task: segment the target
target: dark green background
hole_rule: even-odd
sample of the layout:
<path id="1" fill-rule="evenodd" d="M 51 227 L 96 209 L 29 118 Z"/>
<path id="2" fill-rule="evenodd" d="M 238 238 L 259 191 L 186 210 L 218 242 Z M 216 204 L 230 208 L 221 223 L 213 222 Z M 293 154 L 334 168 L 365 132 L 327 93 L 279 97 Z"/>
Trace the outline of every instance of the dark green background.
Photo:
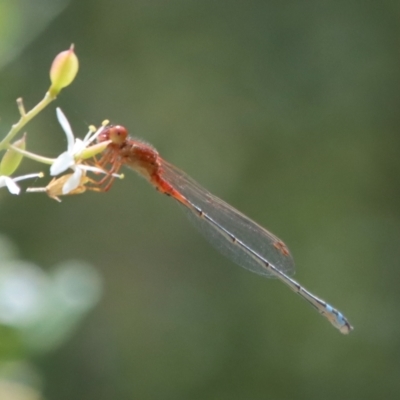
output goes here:
<path id="1" fill-rule="evenodd" d="M 22 95 L 28 108 L 36 103 L 48 88 L 48 68 L 55 54 L 75 43 L 81 71 L 72 86 L 63 91 L 56 103 L 68 117 L 76 134 L 82 137 L 90 124 L 98 124 L 105 118 L 128 127 L 131 133 L 153 144 L 167 160 L 181 168 L 207 188 L 284 239 L 293 252 L 298 268 L 296 279 L 344 312 L 356 329 L 346 338 L 279 282 L 269 281 L 244 271 L 219 255 L 190 225 L 179 208 L 128 170 L 124 181 L 117 181 L 109 193 L 69 197 L 59 204 L 39 194 L 14 197 L 1 190 L 0 229 L 18 244 L 24 257 L 48 268 L 64 259 L 77 258 L 93 263 L 104 278 L 105 292 L 101 303 L 62 349 L 36 361 L 45 375 L 45 397 L 56 400 L 171 399 L 257 400 L 262 399 L 396 399 L 400 394 L 400 312 L 399 103 L 400 88 L 399 3 L 391 1 L 178 1 L 143 0 L 137 1 L 73 0 L 39 32 L 35 22 L 47 9 L 46 2 L 38 1 L 36 8 L 28 13 L 24 0 L 9 3 L 15 13 L 4 19 L 19 28 L 19 42 L 27 46 L 0 71 L 1 130 L 5 133 L 18 117 L 14 99 Z M 65 150 L 65 138 L 57 122 L 53 104 L 28 127 L 28 147 L 52 157 Z M 44 169 L 26 160 L 21 171 Z"/>

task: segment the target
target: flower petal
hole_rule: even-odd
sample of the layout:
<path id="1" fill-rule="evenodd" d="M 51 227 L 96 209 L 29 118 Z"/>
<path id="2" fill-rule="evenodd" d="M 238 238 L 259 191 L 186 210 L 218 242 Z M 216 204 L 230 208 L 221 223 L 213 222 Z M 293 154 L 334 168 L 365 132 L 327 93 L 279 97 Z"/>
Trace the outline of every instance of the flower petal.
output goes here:
<path id="1" fill-rule="evenodd" d="M 72 151 L 73 155 L 76 156 L 80 154 L 86 147 L 85 142 L 78 138 L 76 138 L 75 141 Z"/>
<path id="2" fill-rule="evenodd" d="M 20 193 L 20 189 L 18 185 L 16 184 L 12 178 L 8 177 L 4 177 L 5 183 L 8 189 L 11 194 L 17 195 Z"/>
<path id="3" fill-rule="evenodd" d="M 56 110 L 58 120 L 64 131 L 66 135 L 67 139 L 68 147 L 67 146 L 68 152 L 72 152 L 72 151 L 74 144 L 74 136 L 70 125 L 67 119 L 64 114 L 59 107 Z"/>
<path id="4" fill-rule="evenodd" d="M 66 170 L 73 165 L 74 165 L 74 159 L 73 155 L 68 152 L 64 152 L 59 156 L 57 158 L 50 168 L 50 173 L 53 177 L 54 176 L 58 175 Z"/>
<path id="5" fill-rule="evenodd" d="M 76 189 L 79 186 L 83 172 L 84 171 L 80 168 L 76 168 L 75 172 L 71 175 L 71 177 L 67 180 L 63 186 L 62 191 L 63 194 L 65 195 L 71 192 Z"/>
<path id="6" fill-rule="evenodd" d="M 6 182 L 5 180 L 6 176 L 2 175 L 1 177 L 0 175 L 0 188 L 1 188 L 5 186 L 6 186 Z"/>
<path id="7" fill-rule="evenodd" d="M 108 171 L 105 170 L 101 168 L 94 166 L 87 165 L 83 164 L 81 164 L 80 163 L 79 168 L 85 171 L 89 171 L 97 173 L 108 174 Z"/>
<path id="8" fill-rule="evenodd" d="M 44 174 L 41 172 L 37 173 L 34 173 L 28 174 L 13 178 L 14 182 L 15 182 L 27 179 L 36 178 L 43 178 Z"/>
<path id="9" fill-rule="evenodd" d="M 89 171 L 97 173 L 101 173 L 106 175 L 110 175 L 114 177 L 119 179 L 123 179 L 124 178 L 124 174 L 111 173 L 108 171 L 95 166 L 86 165 L 84 164 L 80 164 L 79 167 L 81 169 L 84 171 Z"/>

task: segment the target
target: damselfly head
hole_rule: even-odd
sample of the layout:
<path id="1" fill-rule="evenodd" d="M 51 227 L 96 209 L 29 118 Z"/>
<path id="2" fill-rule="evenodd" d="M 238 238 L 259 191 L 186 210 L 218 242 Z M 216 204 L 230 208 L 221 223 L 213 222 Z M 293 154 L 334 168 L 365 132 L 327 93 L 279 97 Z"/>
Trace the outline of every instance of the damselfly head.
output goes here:
<path id="1" fill-rule="evenodd" d="M 107 126 L 101 133 L 97 138 L 98 142 L 103 142 L 108 140 L 112 140 L 113 144 L 119 145 L 122 145 L 126 140 L 128 136 L 128 132 L 126 128 L 120 125 L 117 125 L 113 126 Z"/>

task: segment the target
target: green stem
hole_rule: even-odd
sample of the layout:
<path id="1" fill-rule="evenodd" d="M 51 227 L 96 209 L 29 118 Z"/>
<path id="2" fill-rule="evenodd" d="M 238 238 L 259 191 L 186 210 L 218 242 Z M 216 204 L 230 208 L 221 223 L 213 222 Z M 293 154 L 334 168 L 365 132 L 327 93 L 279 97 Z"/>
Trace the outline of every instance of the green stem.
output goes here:
<path id="1" fill-rule="evenodd" d="M 35 107 L 25 114 L 22 114 L 20 119 L 17 123 L 12 126 L 10 131 L 8 132 L 6 136 L 0 143 L 0 150 L 7 148 L 9 143 L 20 130 L 33 118 L 47 106 L 47 105 L 57 98 L 48 91 L 45 96 Z"/>
<path id="2" fill-rule="evenodd" d="M 55 159 L 44 157 L 27 151 L 19 148 L 18 147 L 13 145 L 14 144 L 9 144 L 8 147 L 9 148 L 19 153 L 28 158 L 41 163 L 51 165 L 55 162 Z"/>

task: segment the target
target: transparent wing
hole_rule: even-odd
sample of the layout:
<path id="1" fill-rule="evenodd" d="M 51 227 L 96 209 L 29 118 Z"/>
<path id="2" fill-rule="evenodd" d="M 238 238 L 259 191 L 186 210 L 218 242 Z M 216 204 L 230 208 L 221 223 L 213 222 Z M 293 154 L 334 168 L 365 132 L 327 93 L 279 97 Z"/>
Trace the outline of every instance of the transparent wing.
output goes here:
<path id="1" fill-rule="evenodd" d="M 238 246 L 233 237 L 244 243 L 256 253 L 285 274 L 293 274 L 295 266 L 293 259 L 285 244 L 277 237 L 229 205 L 203 188 L 182 171 L 162 159 L 162 170 L 160 176 L 186 198 L 193 207 L 184 207 L 189 218 L 193 223 L 208 240 L 216 248 L 224 255 L 242 267 L 261 275 L 268 277 L 275 277 L 266 267 L 247 252 L 242 246 Z M 208 218 L 202 218 L 201 212 L 205 214 Z M 209 218 L 216 223 L 211 224 Z M 223 230 L 217 228 L 223 226 Z"/>

